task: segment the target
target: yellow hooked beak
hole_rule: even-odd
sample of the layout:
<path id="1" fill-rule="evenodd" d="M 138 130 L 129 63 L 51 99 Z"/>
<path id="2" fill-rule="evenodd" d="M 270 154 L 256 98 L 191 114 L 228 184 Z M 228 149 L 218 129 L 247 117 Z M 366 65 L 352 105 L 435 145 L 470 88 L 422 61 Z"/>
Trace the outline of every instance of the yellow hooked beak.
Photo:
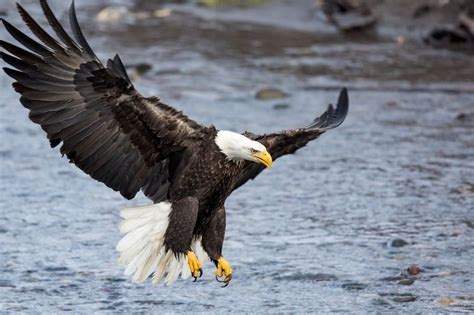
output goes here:
<path id="1" fill-rule="evenodd" d="M 252 155 L 258 160 L 258 161 L 267 167 L 267 168 L 272 166 L 272 162 L 273 162 L 271 155 L 266 151 L 261 151 L 263 152 L 258 152 Z"/>

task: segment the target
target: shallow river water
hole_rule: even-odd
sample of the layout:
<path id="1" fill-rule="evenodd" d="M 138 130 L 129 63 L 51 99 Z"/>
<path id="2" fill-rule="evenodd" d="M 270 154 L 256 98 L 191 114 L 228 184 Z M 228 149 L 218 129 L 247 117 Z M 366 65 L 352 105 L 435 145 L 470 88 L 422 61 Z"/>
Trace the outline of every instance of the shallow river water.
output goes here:
<path id="1" fill-rule="evenodd" d="M 413 39 L 400 47 L 389 33 L 357 38 L 342 36 L 328 29 L 318 30 L 305 8 L 311 0 L 289 8 L 284 0 L 268 7 L 265 23 L 255 23 L 263 8 L 223 10 L 198 9 L 191 5 L 173 5 L 170 17 L 129 21 L 125 24 L 97 24 L 93 16 L 104 6 L 91 1 L 77 1 L 81 21 L 93 47 L 103 60 L 119 52 L 127 66 L 143 62 L 153 65 L 153 69 L 135 80 L 135 85 L 144 95 L 160 95 L 164 101 L 181 109 L 197 121 L 236 131 L 268 132 L 305 125 L 336 99 L 339 87 L 348 86 L 351 106 L 345 123 L 292 156 L 283 158 L 257 178 L 234 193 L 227 202 L 227 232 L 223 252 L 235 270 L 231 285 L 222 290 L 214 279 L 214 267 L 208 262 L 198 283 L 180 280 L 170 287 L 132 284 L 122 273 L 114 248 L 119 238 L 119 208 L 150 203 L 142 196 L 130 201 L 89 178 L 49 147 L 43 131 L 29 120 L 3 72 L 0 78 L 0 311 L 46 312 L 172 312 L 323 313 L 474 313 L 474 57 L 464 53 L 430 49 Z M 263 87 L 279 88 L 290 96 L 276 100 L 256 100 L 255 93 Z M 2 2 L 8 20 L 20 25 L 12 0 Z M 52 0 L 52 6 L 64 19 L 66 3 Z M 41 12 L 36 1 L 21 1 L 34 14 Z M 417 275 L 407 275 L 407 268 L 415 263 L 423 270 Z M 10 39 L 2 27 L 0 39 Z M 139 10 L 144 2 L 130 9 Z"/>

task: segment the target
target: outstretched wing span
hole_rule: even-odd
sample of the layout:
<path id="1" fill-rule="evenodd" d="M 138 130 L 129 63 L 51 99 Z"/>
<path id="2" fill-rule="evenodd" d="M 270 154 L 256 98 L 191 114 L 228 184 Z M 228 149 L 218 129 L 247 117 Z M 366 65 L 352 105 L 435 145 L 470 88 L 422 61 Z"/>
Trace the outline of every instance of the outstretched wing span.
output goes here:
<path id="1" fill-rule="evenodd" d="M 274 160 L 284 155 L 293 153 L 306 145 L 310 141 L 315 139 L 328 130 L 338 127 L 344 120 L 348 112 L 349 102 L 347 89 L 343 88 L 340 92 L 336 108 L 331 105 L 329 105 L 327 110 L 320 116 L 313 120 L 311 124 L 303 128 L 285 130 L 279 133 L 266 134 L 262 135 L 256 135 L 249 132 L 244 133 L 244 135 L 265 145 L 268 151 Z M 248 180 L 253 179 L 265 168 L 263 165 L 254 163 L 247 163 L 244 169 L 241 173 L 234 187 L 236 189 L 247 182 Z"/>
<path id="2" fill-rule="evenodd" d="M 73 2 L 70 9 L 69 18 L 74 39 L 66 32 L 56 18 L 45 0 L 40 0 L 41 6 L 48 21 L 58 38 L 53 38 L 18 4 L 18 10 L 25 23 L 42 44 L 26 35 L 6 21 L 2 20 L 6 29 L 25 49 L 0 40 L 2 59 L 14 68 L 4 68 L 5 72 L 17 81 L 13 85 L 16 91 L 21 94 L 20 102 L 30 110 L 30 120 L 41 125 L 46 132 L 52 148 L 62 143 L 60 151 L 87 174 L 130 199 L 141 189 L 150 197 L 156 201 L 164 198 L 167 192 L 166 187 L 170 171 L 170 157 L 176 158 L 179 152 L 202 136 L 203 127 L 176 110 L 160 102 L 158 98 L 145 98 L 136 91 L 127 75 L 119 56 L 109 60 L 106 67 L 98 59 L 85 39 L 77 21 Z"/>

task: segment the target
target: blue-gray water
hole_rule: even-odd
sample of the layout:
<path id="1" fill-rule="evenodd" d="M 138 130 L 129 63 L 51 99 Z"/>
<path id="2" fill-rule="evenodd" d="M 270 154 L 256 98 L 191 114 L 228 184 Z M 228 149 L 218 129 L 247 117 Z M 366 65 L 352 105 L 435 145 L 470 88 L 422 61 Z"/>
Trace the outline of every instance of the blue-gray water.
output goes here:
<path id="1" fill-rule="evenodd" d="M 131 202 L 86 176 L 49 147 L 43 130 L 29 121 L 5 75 L 1 74 L 0 115 L 0 311 L 47 312 L 180 312 L 377 313 L 474 313 L 474 78 L 474 61 L 471 54 L 429 49 L 413 39 L 400 47 L 388 33 L 371 39 L 350 39 L 327 30 L 320 33 L 310 27 L 312 19 L 305 20 L 303 1 L 292 8 L 276 5 L 266 25 L 252 24 L 260 9 L 223 12 L 176 5 L 168 18 L 140 20 L 123 25 L 96 25 L 93 16 L 102 8 L 92 1 L 78 1 L 79 17 L 93 46 L 103 60 L 118 51 L 126 64 L 149 62 L 154 68 L 134 83 L 144 95 L 160 95 L 164 101 L 181 109 L 198 121 L 237 131 L 268 132 L 306 124 L 338 96 L 337 86 L 349 87 L 351 104 L 349 116 L 341 127 L 326 134 L 295 155 L 278 160 L 273 167 L 232 195 L 227 202 L 228 218 L 224 254 L 235 270 L 231 285 L 222 290 L 214 279 L 214 267 L 208 262 L 198 283 L 180 280 L 171 287 L 133 284 L 123 276 L 114 248 L 119 238 L 119 208 L 149 203 L 142 195 Z M 260 87 L 278 87 L 291 95 L 284 100 L 258 101 L 254 96 Z M 20 25 L 10 0 L 0 6 L 7 11 L 8 19 Z M 406 269 L 414 263 L 424 270 L 416 276 L 406 275 Z M 36 15 L 40 11 L 35 1 L 21 1 Z M 53 1 L 53 6 L 64 18 L 65 2 Z M 283 23 L 282 10 L 292 19 Z M 0 38 L 9 38 L 2 28 Z"/>

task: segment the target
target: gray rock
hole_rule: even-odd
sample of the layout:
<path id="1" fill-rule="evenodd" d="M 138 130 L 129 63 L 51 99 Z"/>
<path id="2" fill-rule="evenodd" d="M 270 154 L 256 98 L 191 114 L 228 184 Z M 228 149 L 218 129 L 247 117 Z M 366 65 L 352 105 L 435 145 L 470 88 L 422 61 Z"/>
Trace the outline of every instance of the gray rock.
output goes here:
<path id="1" fill-rule="evenodd" d="M 409 243 L 402 239 L 394 239 L 387 242 L 387 244 L 388 247 L 397 247 L 395 248 L 403 247 L 409 244 Z"/>
<path id="2" fill-rule="evenodd" d="M 399 296 L 394 297 L 391 299 L 395 302 L 401 303 L 412 302 L 416 300 L 416 297 L 412 295 L 401 295 Z"/>
<path id="3" fill-rule="evenodd" d="M 278 103 L 280 104 L 275 104 L 273 105 L 273 109 L 278 110 L 288 109 L 290 106 L 289 104 L 285 103 Z"/>
<path id="4" fill-rule="evenodd" d="M 406 279 L 401 279 L 398 283 L 398 284 L 405 285 L 412 285 L 414 283 L 414 279 L 404 278 Z"/>

